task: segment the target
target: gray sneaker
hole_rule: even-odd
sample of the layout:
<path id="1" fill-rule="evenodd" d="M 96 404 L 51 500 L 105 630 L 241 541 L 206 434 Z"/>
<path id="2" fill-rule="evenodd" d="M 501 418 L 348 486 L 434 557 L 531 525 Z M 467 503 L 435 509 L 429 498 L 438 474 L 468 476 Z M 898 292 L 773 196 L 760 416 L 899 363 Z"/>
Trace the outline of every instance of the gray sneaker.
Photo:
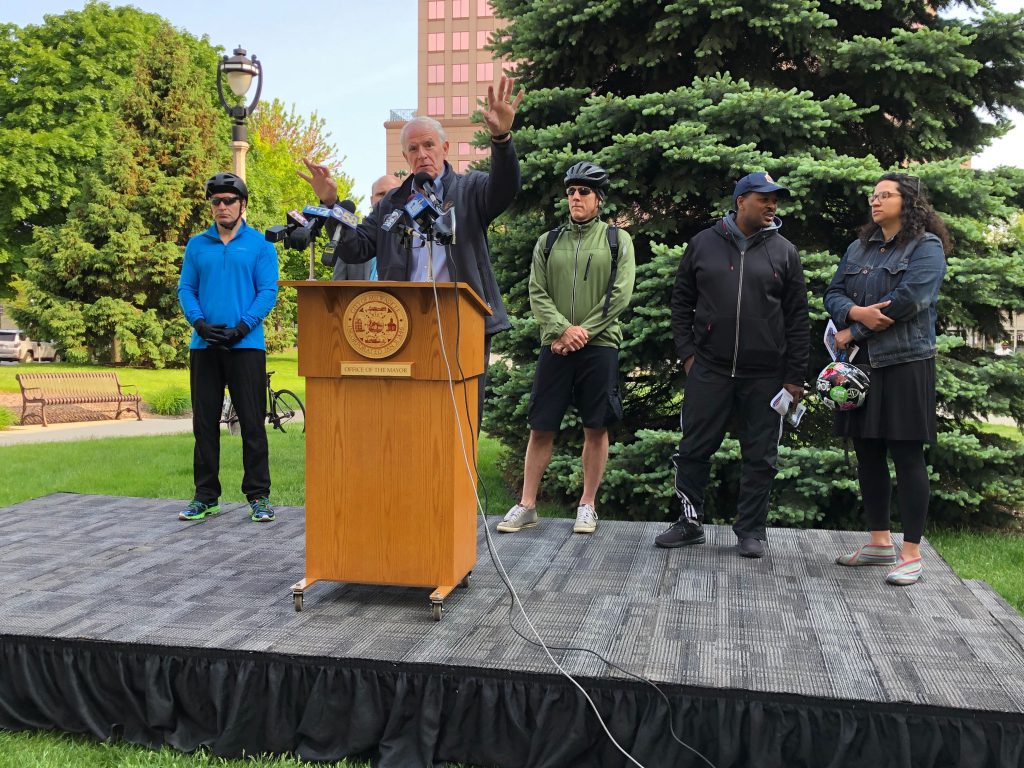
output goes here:
<path id="1" fill-rule="evenodd" d="M 578 507 L 576 519 L 573 529 L 574 533 L 591 533 L 595 531 L 597 527 L 598 519 L 594 506 L 587 504 L 583 504 Z"/>
<path id="2" fill-rule="evenodd" d="M 537 525 L 538 519 L 536 508 L 528 508 L 520 504 L 515 504 L 508 512 L 504 518 L 497 526 L 497 531 L 505 533 L 517 532 L 524 528 L 533 527 Z"/>

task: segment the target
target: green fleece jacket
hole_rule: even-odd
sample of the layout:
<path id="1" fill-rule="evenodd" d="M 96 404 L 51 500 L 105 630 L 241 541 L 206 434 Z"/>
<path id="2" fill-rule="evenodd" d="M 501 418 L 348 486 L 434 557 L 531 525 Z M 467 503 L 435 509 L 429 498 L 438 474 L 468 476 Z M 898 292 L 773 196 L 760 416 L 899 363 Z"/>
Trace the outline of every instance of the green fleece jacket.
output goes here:
<path id="1" fill-rule="evenodd" d="M 547 259 L 543 256 L 548 234 L 542 235 L 535 244 L 529 286 L 531 308 L 539 324 L 542 344 L 547 346 L 559 338 L 566 329 L 574 325 L 582 326 L 589 335 L 588 344 L 618 348 L 623 340 L 619 317 L 629 304 L 634 286 L 635 264 L 633 244 L 628 234 L 620 229 L 618 233 L 619 252 L 617 272 L 607 316 L 602 316 L 611 266 L 611 255 L 606 233 L 609 226 L 598 218 L 581 225 L 571 222 L 562 230 Z"/>

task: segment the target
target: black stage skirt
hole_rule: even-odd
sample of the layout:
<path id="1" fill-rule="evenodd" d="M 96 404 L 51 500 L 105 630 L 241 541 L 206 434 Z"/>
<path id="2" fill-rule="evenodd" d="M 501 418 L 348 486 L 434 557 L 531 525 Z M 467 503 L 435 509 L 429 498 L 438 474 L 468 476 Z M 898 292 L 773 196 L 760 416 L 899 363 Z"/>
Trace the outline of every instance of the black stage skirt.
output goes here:
<path id="1" fill-rule="evenodd" d="M 937 427 L 935 376 L 935 358 L 877 368 L 860 367 L 870 374 L 870 387 L 866 401 L 860 408 L 836 414 L 835 432 L 839 437 L 916 441 L 935 444 Z"/>

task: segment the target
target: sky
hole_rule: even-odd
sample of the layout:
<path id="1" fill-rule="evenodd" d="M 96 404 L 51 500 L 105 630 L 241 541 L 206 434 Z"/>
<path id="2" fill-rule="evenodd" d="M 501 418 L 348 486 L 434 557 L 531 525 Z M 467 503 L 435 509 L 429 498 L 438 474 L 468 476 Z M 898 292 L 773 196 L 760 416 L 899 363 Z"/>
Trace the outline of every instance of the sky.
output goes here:
<path id="1" fill-rule="evenodd" d="M 283 0 L 249 0 L 243 3 L 212 0 L 106 0 L 110 5 L 129 5 L 161 15 L 177 27 L 209 40 L 229 54 L 239 45 L 258 57 L 264 66 L 263 100 L 279 99 L 305 117 L 314 112 L 325 119 L 330 138 L 344 158 L 343 171 L 355 181 L 354 193 L 368 201 L 371 182 L 385 172 L 385 123 L 392 108 L 416 108 L 416 49 L 417 17 L 415 0 L 339 0 L 333 4 L 292 6 L 302 10 L 286 11 Z M 44 15 L 82 9 L 86 0 L 0 0 L 0 21 L 21 25 L 42 23 Z M 1024 116 L 1015 114 L 1015 128 L 974 160 L 974 167 L 991 168 L 1004 163 L 1024 167 Z M 999 11 L 1015 11 L 1024 8 L 1024 0 L 994 0 Z"/>

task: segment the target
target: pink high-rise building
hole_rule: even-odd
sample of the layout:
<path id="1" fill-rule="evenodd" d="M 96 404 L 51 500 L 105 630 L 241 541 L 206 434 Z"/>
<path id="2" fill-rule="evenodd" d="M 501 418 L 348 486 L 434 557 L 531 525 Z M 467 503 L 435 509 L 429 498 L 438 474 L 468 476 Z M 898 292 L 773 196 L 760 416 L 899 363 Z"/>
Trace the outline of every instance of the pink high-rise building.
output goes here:
<path id="1" fill-rule="evenodd" d="M 450 145 L 448 159 L 456 172 L 465 172 L 471 163 L 489 154 L 489 148 L 477 149 L 471 145 L 474 134 L 483 126 L 470 123 L 469 117 L 486 97 L 488 86 L 498 82 L 503 69 L 512 69 L 507 63 L 503 65 L 486 48 L 490 43 L 492 33 L 503 25 L 503 20 L 496 18 L 489 0 L 418 0 L 418 92 L 416 109 L 395 109 L 386 123 L 387 141 L 386 172 L 407 171 L 399 140 L 401 128 L 414 115 L 431 116 L 443 125 Z"/>

